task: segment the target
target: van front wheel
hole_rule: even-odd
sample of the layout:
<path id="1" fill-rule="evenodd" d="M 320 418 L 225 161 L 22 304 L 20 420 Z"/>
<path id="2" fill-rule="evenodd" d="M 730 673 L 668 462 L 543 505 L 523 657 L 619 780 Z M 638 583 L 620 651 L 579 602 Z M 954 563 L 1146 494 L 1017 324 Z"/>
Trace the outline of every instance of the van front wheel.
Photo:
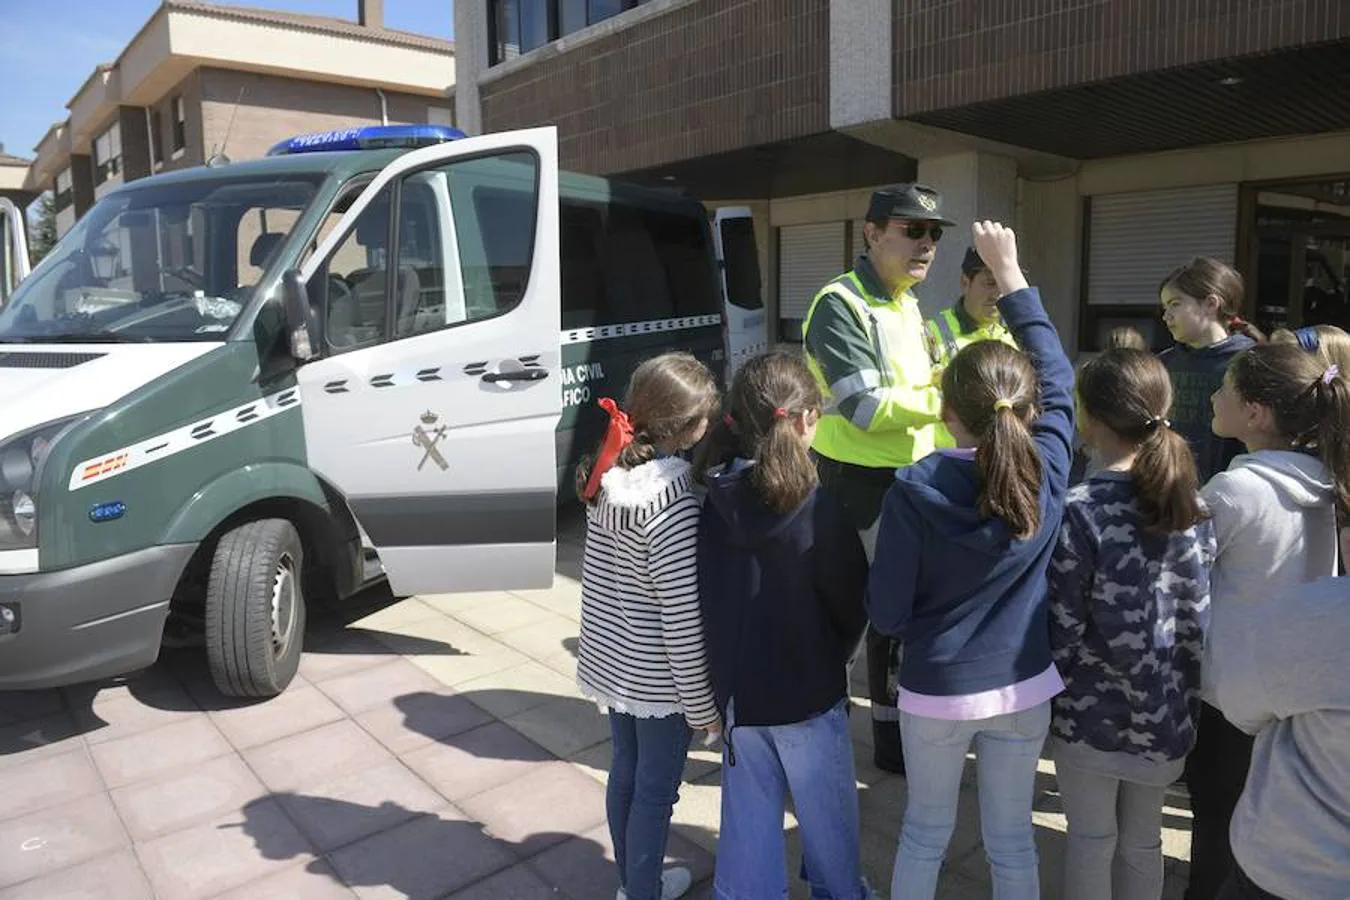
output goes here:
<path id="1" fill-rule="evenodd" d="M 303 546 L 293 523 L 283 519 L 265 519 L 246 523 L 224 534 L 216 547 L 209 578 L 205 606 L 206 646 L 211 675 L 218 689 L 227 696 L 268 697 L 280 694 L 295 676 L 302 651 L 306 612 L 302 586 Z"/>

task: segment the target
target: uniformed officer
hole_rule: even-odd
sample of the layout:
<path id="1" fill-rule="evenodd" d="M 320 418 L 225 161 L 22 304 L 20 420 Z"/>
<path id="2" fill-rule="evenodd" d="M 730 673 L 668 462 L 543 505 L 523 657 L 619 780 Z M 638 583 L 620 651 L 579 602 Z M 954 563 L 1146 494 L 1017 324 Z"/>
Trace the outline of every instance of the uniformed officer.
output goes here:
<path id="1" fill-rule="evenodd" d="M 963 347 L 982 340 L 995 340 L 1017 347 L 1011 332 L 1002 321 L 997 308 L 999 292 L 995 279 L 974 248 L 970 247 L 963 258 L 960 277 L 961 295 L 956 303 L 925 323 L 934 362 L 934 381 L 940 383 L 942 371 Z M 936 429 L 936 447 L 955 447 L 955 441 L 940 422 Z"/>
<path id="2" fill-rule="evenodd" d="M 825 285 L 814 298 L 803 326 L 807 361 L 827 400 L 813 444 L 822 483 L 840 498 L 872 557 L 882 502 L 898 467 L 909 465 L 934 450 L 935 428 L 940 419 L 940 397 L 932 377 L 930 352 L 918 303 L 910 290 L 928 276 L 944 227 L 955 224 L 942 217 L 940 193 L 922 184 L 901 184 L 874 192 L 863 224 L 866 249 L 852 269 Z M 903 772 L 894 677 L 895 648 L 890 640 L 870 629 L 866 639 L 869 696 L 872 702 L 875 763 L 885 771 Z"/>

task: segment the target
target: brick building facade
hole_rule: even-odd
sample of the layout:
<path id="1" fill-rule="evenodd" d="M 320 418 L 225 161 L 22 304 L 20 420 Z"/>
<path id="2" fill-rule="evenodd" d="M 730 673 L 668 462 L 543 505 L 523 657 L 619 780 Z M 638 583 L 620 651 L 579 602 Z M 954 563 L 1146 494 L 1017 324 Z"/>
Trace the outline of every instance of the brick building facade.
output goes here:
<path id="1" fill-rule="evenodd" d="M 471 134 L 550 122 L 558 126 L 564 167 L 682 188 L 712 205 L 747 205 L 754 209 L 769 300 L 784 339 L 791 340 L 813 288 L 849 262 L 860 245 L 859 215 L 873 186 L 917 177 L 943 190 L 957 219 L 992 216 L 1017 223 L 1029 263 L 1069 344 L 1090 351 L 1114 324 L 1136 324 L 1161 344 L 1166 338 L 1155 311 L 1157 279 L 1191 254 L 1217 255 L 1247 275 L 1249 312 L 1268 326 L 1306 321 L 1313 290 L 1333 294 L 1343 314 L 1350 304 L 1350 7 L 1339 0 L 774 0 L 462 0 L 456 3 L 457 123 Z M 965 234 L 960 230 L 947 241 L 921 298 L 931 311 L 954 301 Z"/>

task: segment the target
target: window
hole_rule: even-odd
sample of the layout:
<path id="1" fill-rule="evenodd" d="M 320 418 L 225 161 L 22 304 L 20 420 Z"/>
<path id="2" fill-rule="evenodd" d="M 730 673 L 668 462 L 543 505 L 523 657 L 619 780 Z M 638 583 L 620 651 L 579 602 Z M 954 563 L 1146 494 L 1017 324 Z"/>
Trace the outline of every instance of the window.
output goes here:
<path id="1" fill-rule="evenodd" d="M 256 285 L 279 250 L 286 237 L 293 229 L 299 218 L 300 210 L 289 207 L 274 207 L 269 204 L 259 206 L 246 210 L 240 219 L 236 233 L 236 279 L 238 287 L 250 287 Z"/>
<path id="2" fill-rule="evenodd" d="M 120 123 L 114 123 L 111 127 L 95 138 L 93 158 L 95 173 L 94 181 L 96 185 L 103 183 L 121 173 L 121 148 Z"/>
<path id="3" fill-rule="evenodd" d="M 380 342 L 387 334 L 386 284 L 388 277 L 388 254 L 390 223 L 390 189 L 385 189 L 358 217 L 352 230 L 314 276 L 321 284 L 310 283 L 310 298 L 325 301 L 325 336 L 330 348 L 340 351 Z M 329 216 L 334 225 L 346 209 L 341 203 Z M 355 199 L 353 195 L 348 197 L 348 203 Z"/>
<path id="4" fill-rule="evenodd" d="M 182 96 L 174 97 L 171 104 L 173 121 L 172 150 L 176 154 L 186 148 L 186 117 L 185 106 Z"/>
<path id="5" fill-rule="evenodd" d="M 496 65 L 562 37 L 641 5 L 645 0 L 490 0 L 489 31 L 490 65 Z"/>
<path id="6" fill-rule="evenodd" d="M 629 323 L 720 313 L 711 249 L 701 215 L 692 211 L 688 214 L 620 203 L 600 204 L 564 199 L 561 210 L 560 232 L 562 327 L 566 329 L 602 325 Z"/>
<path id="7" fill-rule="evenodd" d="M 398 228 L 399 291 L 395 299 L 396 337 L 405 337 L 508 313 L 523 299 L 532 266 L 537 203 L 537 160 L 531 153 L 515 152 L 495 157 L 458 161 L 408 176 L 403 183 Z M 448 198 L 452 222 L 446 222 L 444 198 Z"/>
<path id="8" fill-rule="evenodd" d="M 351 231 L 315 275 L 309 286 L 310 301 L 325 308 L 325 330 L 328 346 L 337 352 L 381 342 L 389 333 L 388 323 L 392 317 L 395 338 L 409 337 L 496 316 L 510 311 L 523 299 L 531 272 L 537 205 L 538 160 L 530 152 L 516 151 L 493 157 L 460 160 L 406 175 L 398 186 L 395 250 L 390 254 L 390 214 L 392 191 L 388 188 L 359 215 Z M 341 218 L 361 190 L 356 187 L 334 208 L 315 240 L 320 241 Z"/>
<path id="9" fill-rule="evenodd" d="M 54 193 L 55 205 L 57 209 L 63 209 L 71 205 L 73 201 L 72 192 L 72 173 L 68 166 L 57 173 L 54 183 Z"/>
<path id="10" fill-rule="evenodd" d="M 152 166 L 158 167 L 163 161 L 163 116 L 161 110 L 154 110 L 151 115 L 150 124 L 150 154 Z"/>

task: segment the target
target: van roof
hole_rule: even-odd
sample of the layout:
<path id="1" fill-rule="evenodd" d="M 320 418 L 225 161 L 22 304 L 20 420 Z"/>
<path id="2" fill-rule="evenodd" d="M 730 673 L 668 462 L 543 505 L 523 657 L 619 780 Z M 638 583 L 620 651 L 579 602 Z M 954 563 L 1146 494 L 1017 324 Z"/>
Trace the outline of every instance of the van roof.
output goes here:
<path id="1" fill-rule="evenodd" d="M 212 166 L 198 166 L 159 174 L 127 183 L 117 189 L 116 193 L 136 190 L 142 187 L 156 187 L 226 178 L 262 178 L 284 176 L 332 177 L 342 183 L 358 175 L 377 172 L 411 149 L 382 149 L 377 150 L 347 150 L 272 156 Z M 698 200 L 675 191 L 641 186 L 611 178 L 562 171 L 559 186 L 563 199 L 599 202 L 614 200 L 627 204 L 658 208 L 689 215 L 704 214 L 704 207 Z"/>

